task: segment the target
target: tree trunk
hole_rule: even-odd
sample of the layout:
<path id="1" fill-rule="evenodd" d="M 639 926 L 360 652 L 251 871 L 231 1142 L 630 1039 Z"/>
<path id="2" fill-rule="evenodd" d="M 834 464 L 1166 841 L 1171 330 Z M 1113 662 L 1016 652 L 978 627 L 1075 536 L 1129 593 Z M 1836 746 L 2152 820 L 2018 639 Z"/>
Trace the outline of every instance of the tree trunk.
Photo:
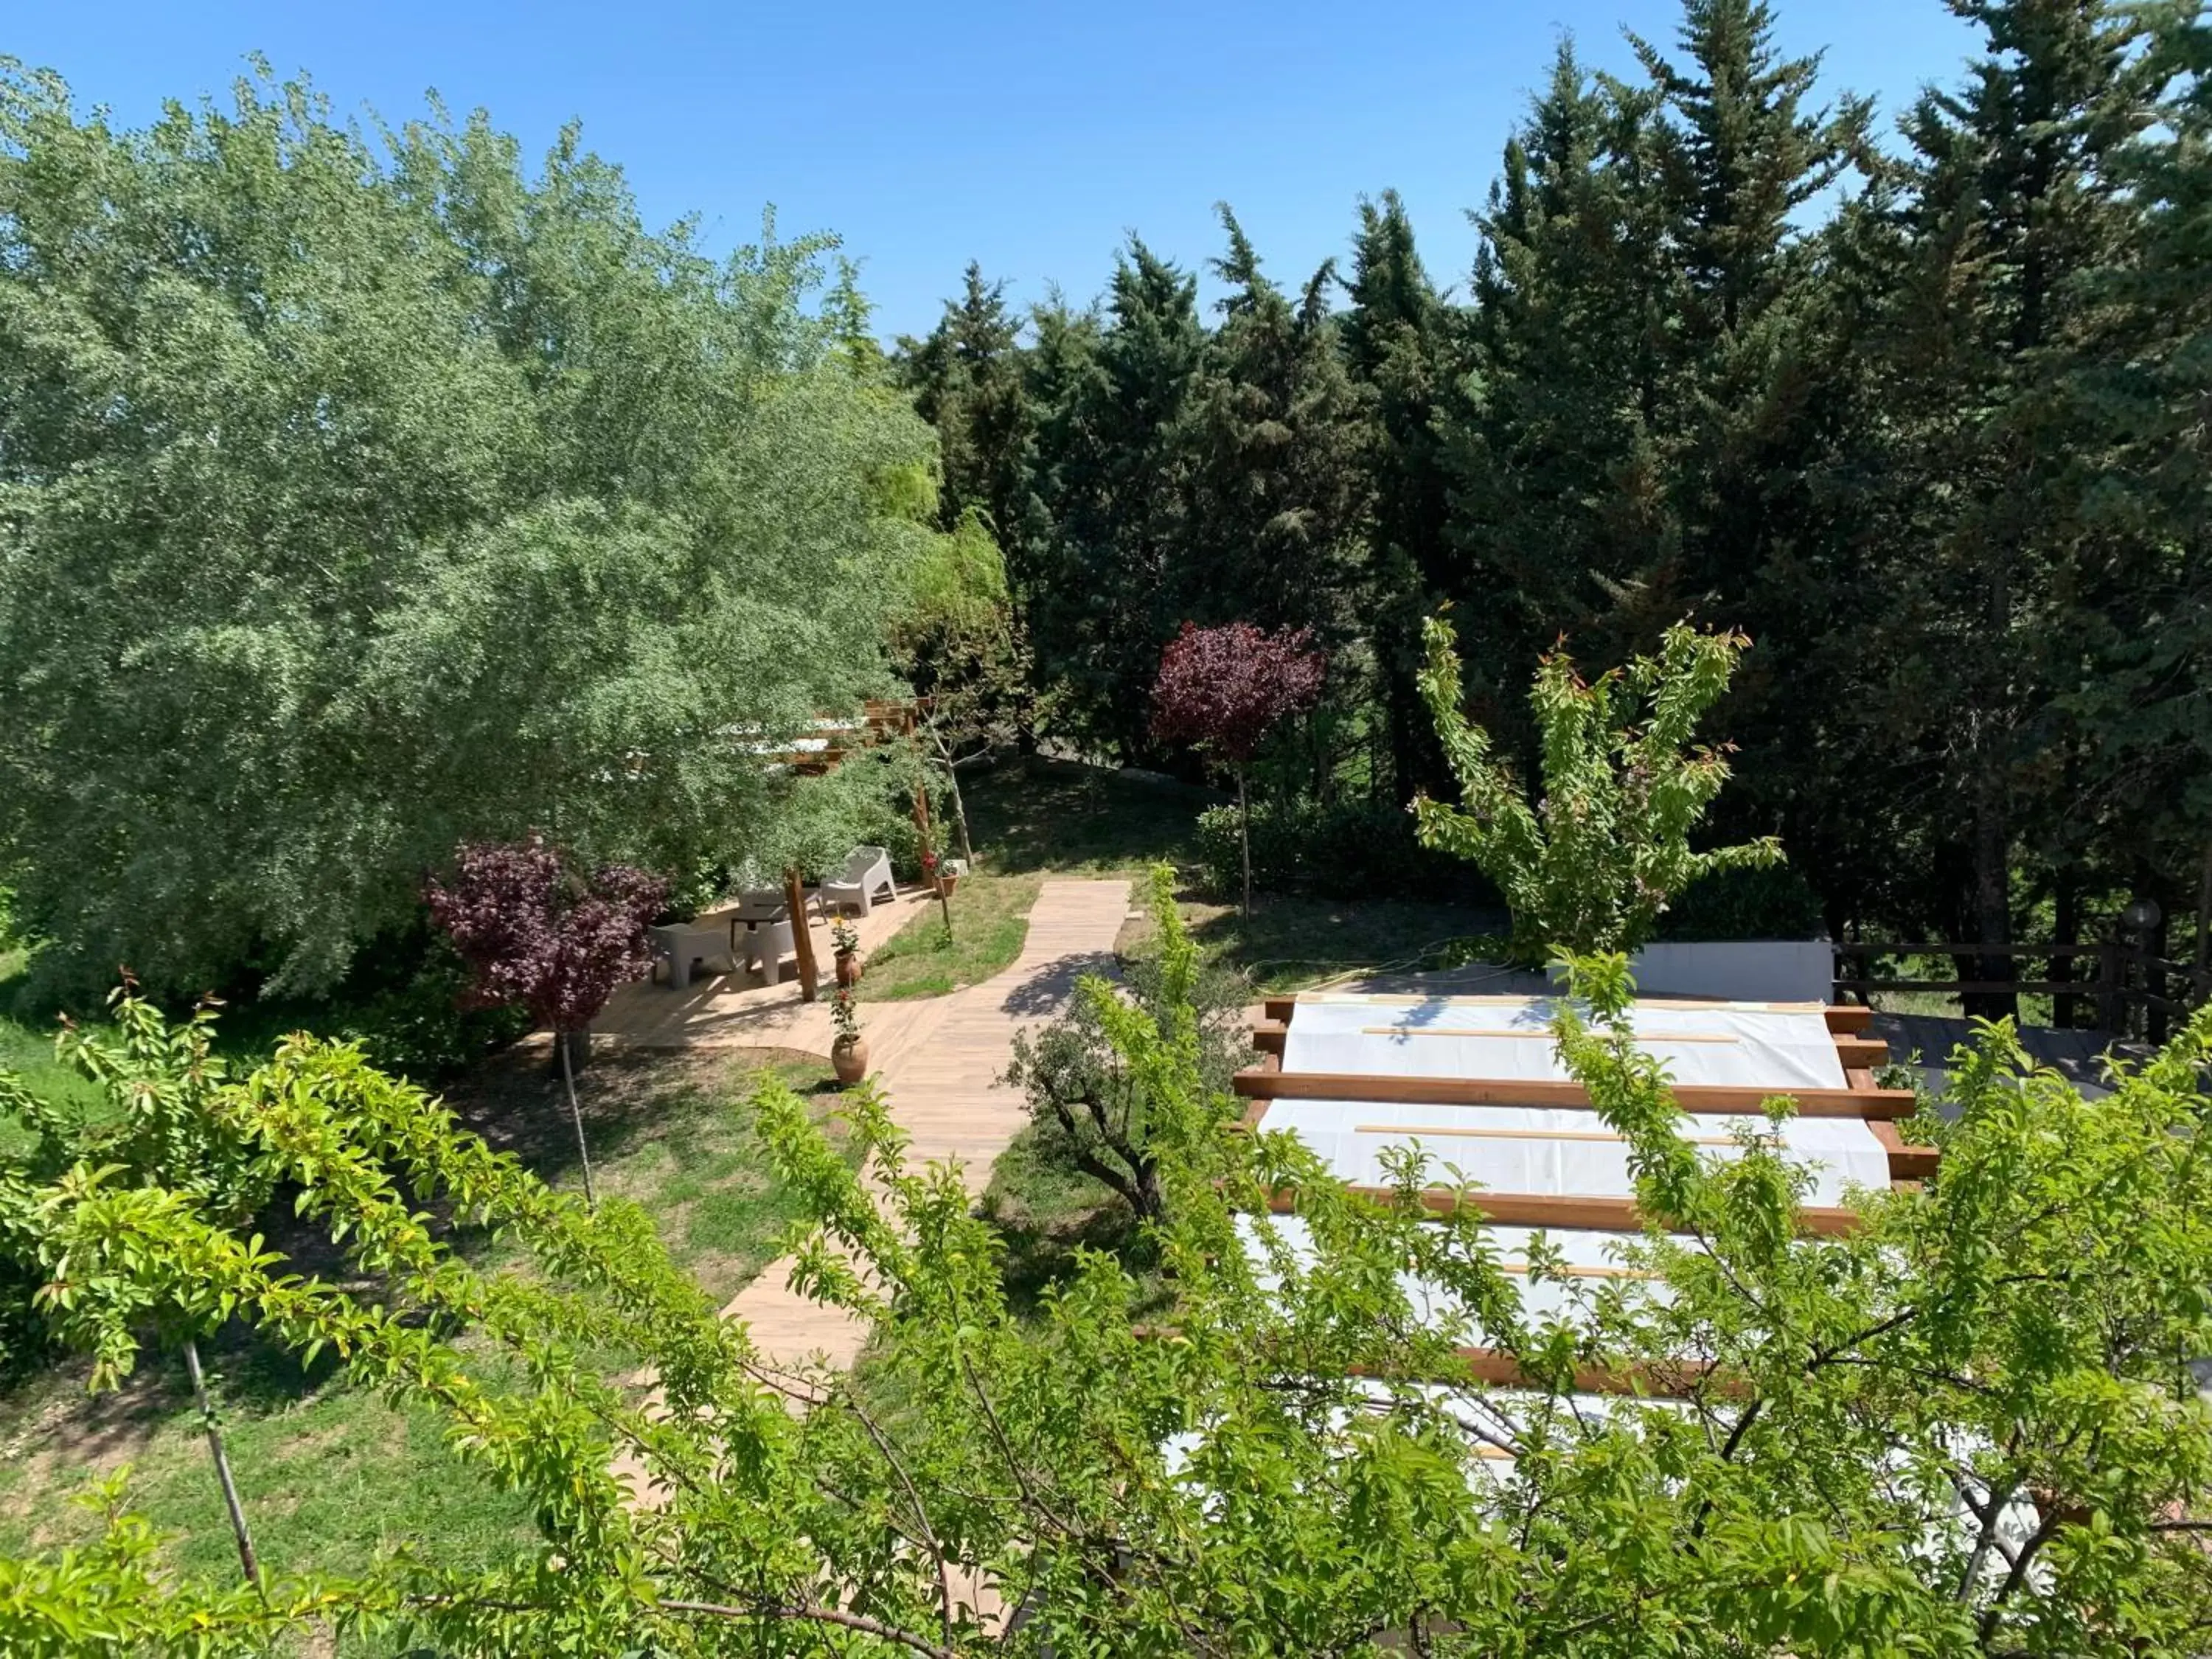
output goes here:
<path id="1" fill-rule="evenodd" d="M 252 1540 L 233 1479 L 219 1423 L 205 1384 L 194 1338 L 187 1336 L 184 1343 L 184 1357 L 246 1583 L 260 1592 L 264 1589 Z"/>
<path id="2" fill-rule="evenodd" d="M 2212 843 L 2208 843 L 2201 866 L 2196 920 L 2196 939 L 2193 955 L 2193 966 L 2197 979 L 2191 990 L 2200 994 L 2211 988 L 2203 984 L 2203 977 L 2212 966 Z"/>
<path id="3" fill-rule="evenodd" d="M 2070 946 L 2079 942 L 2079 881 L 2074 867 L 2069 865 L 2058 870 L 2054 883 L 2054 944 Z M 2073 1028 L 2079 1021 L 2080 1000 L 2071 993 L 2061 992 L 2054 999 L 2053 1019 L 2057 1027 Z M 2052 957 L 2048 976 L 2054 981 L 2071 982 L 2077 978 L 2075 969 L 2079 958 L 2070 955 Z"/>
<path id="4" fill-rule="evenodd" d="M 2010 832 L 2006 799 L 2005 760 L 1990 718 L 1983 722 L 1977 749 L 1972 835 L 1972 900 L 1976 942 L 1985 945 L 2010 944 L 2009 881 Z M 2018 1018 L 2017 994 L 2002 991 L 1968 994 L 1961 1000 L 1966 1012 L 1988 1018 Z M 1978 959 L 1975 977 L 1986 981 L 2017 979 L 2011 957 L 1986 953 Z"/>
<path id="5" fill-rule="evenodd" d="M 592 1032 L 586 1027 L 563 1032 L 556 1032 L 554 1064 L 556 1072 L 564 1056 L 573 1069 L 580 1072 L 588 1066 L 592 1052 Z"/>
<path id="6" fill-rule="evenodd" d="M 945 757 L 950 801 L 955 834 L 963 863 L 972 872 L 975 864 L 963 796 L 957 781 L 957 769 L 948 751 Z"/>
<path id="7" fill-rule="evenodd" d="M 595 1210 L 596 1201 L 593 1180 L 584 1125 L 574 1084 L 568 1033 L 556 1032 L 556 1044 L 560 1052 L 562 1079 L 577 1139 L 584 1190 L 588 1209 Z"/>
<path id="8" fill-rule="evenodd" d="M 1243 881 L 1243 917 L 1249 922 L 1252 911 L 1252 880 L 1249 839 L 1249 814 L 1247 791 L 1246 768 L 1240 765 L 1237 769 Z"/>

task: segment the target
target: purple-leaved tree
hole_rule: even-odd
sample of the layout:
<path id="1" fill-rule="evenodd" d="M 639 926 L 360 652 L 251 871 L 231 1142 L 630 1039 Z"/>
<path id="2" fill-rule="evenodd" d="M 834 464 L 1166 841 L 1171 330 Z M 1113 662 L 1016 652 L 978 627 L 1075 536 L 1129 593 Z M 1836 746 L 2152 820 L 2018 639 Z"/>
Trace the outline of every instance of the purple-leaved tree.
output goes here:
<path id="1" fill-rule="evenodd" d="M 520 1006 L 552 1030 L 577 1141 L 587 1204 L 596 1205 L 592 1171 L 574 1079 L 574 1048 L 617 986 L 649 970 L 653 960 L 645 928 L 666 898 L 667 884 L 655 875 L 628 866 L 605 866 L 587 876 L 569 867 L 559 852 L 534 831 L 523 842 L 467 843 L 456 849 L 456 873 L 450 885 L 431 879 L 425 887 L 428 907 L 474 975 L 471 998 L 480 1006 Z"/>
<path id="2" fill-rule="evenodd" d="M 1310 708 L 1319 696 L 1326 671 L 1326 656 L 1311 644 L 1311 630 L 1302 629 L 1271 633 L 1243 622 L 1203 629 L 1187 621 L 1180 635 L 1165 647 L 1153 692 L 1152 732 L 1162 741 L 1188 744 L 1235 773 L 1237 788 L 1243 885 L 1243 912 L 1249 919 L 1251 905 L 1248 767 L 1263 738 L 1279 720 Z"/>

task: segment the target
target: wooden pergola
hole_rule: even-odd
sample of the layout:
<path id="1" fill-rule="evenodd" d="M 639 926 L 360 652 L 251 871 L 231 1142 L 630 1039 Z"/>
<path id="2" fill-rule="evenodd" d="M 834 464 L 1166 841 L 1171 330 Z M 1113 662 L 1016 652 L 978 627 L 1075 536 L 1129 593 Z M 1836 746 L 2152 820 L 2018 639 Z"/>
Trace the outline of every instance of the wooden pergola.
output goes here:
<path id="1" fill-rule="evenodd" d="M 1374 1121 L 1347 1124 L 1352 1135 L 1385 1142 L 1416 1139 L 1452 1148 L 1449 1161 L 1478 1164 L 1484 1148 L 1511 1141 L 1601 1146 L 1623 1140 L 1603 1123 L 1583 1085 L 1554 1078 L 1285 1069 L 1300 1008 L 1322 1000 L 1372 1004 L 1376 1021 L 1407 1018 L 1407 1005 L 1449 1007 L 1450 998 L 1322 995 L 1267 998 L 1251 1036 L 1258 1060 L 1234 1075 L 1233 1088 L 1246 1105 L 1240 1127 L 1257 1131 L 1282 1103 L 1323 1103 L 1370 1109 Z M 1872 1009 L 1807 1004 L 1791 1010 L 1798 1017 L 1821 1016 L 1844 1087 L 1692 1083 L 1673 1086 L 1675 1102 L 1693 1116 L 1760 1117 L 1766 1101 L 1783 1095 L 1796 1100 L 1799 1119 L 1862 1123 L 1884 1158 L 1892 1185 L 1910 1188 L 1936 1173 L 1938 1150 L 1905 1143 L 1894 1124 L 1917 1109 L 1914 1091 L 1877 1086 L 1873 1069 L 1888 1062 L 1887 1044 L 1868 1035 Z M 1634 1234 L 1645 1225 L 1634 1198 L 1613 1194 L 1462 1189 L 1437 1185 L 1422 1194 L 1425 1208 L 1443 1214 L 1469 1205 L 1498 1224 L 1589 1232 Z M 1697 1379 L 1691 1366 L 1674 1376 L 1614 1375 L 1594 1370 L 1577 1385 L 1591 1393 L 1677 1393 Z M 1504 1385 L 1522 1381 L 1510 1354 L 1473 1346 L 1461 1351 L 1475 1379 Z M 1802 1206 L 1797 1213 L 1807 1234 L 1846 1234 L 1860 1224 L 1856 1211 L 1829 1203 Z M 1483 1119 L 1499 1107 L 1557 1114 L 1544 1126 L 1492 1127 Z M 1497 1030 L 1432 1026 L 1420 1035 L 1441 1037 L 1504 1036 Z M 1717 1126 L 1686 1131 L 1693 1145 L 1734 1144 Z M 1654 1001 L 1639 1007 L 1745 1009 L 1771 1006 Z M 1271 1195 L 1267 1208 L 1279 1215 L 1296 1212 L 1298 1194 L 1288 1189 Z M 1388 1187 L 1351 1182 L 1352 1190 L 1383 1202 L 1394 1196 Z M 1434 1108 L 1468 1107 L 1464 1123 Z M 1401 1029 L 1377 1024 L 1372 1032 Z"/>
<path id="2" fill-rule="evenodd" d="M 763 760 L 805 776 L 826 776 L 850 756 L 894 740 L 912 739 L 924 702 L 868 699 L 859 720 L 824 717 L 816 721 L 817 738 L 794 740 L 793 747 L 765 754 Z M 784 872 L 785 902 L 793 923 L 793 939 L 803 1000 L 811 1003 L 819 999 L 819 970 L 805 918 L 803 875 L 798 866 L 791 865 Z M 927 846 L 930 827 L 927 789 L 916 791 L 913 811 L 917 830 Z"/>

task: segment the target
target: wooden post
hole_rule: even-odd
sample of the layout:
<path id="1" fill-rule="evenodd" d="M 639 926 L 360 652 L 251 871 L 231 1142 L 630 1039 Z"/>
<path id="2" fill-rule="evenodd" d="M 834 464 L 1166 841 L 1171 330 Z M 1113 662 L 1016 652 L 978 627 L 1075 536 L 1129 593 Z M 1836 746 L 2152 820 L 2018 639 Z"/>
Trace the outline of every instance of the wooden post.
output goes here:
<path id="1" fill-rule="evenodd" d="M 795 865 L 787 869 L 785 880 L 787 904 L 792 927 L 803 1000 L 811 1003 L 818 999 L 818 979 L 799 871 Z"/>
<path id="2" fill-rule="evenodd" d="M 2172 988 L 2166 971 L 2166 960 L 2168 947 L 2167 919 L 2162 914 L 2144 940 L 2147 956 L 2144 969 L 2146 1000 L 2146 1036 L 2154 1045 L 2163 1045 L 2169 1034 L 2169 1016 L 2162 1003 L 2171 996 Z"/>
<path id="3" fill-rule="evenodd" d="M 2202 863 L 2197 904 L 2196 933 L 2190 995 L 2191 1001 L 2202 1000 L 2208 994 L 2207 972 L 2212 966 L 2212 843 L 2208 843 Z"/>
<path id="4" fill-rule="evenodd" d="M 2117 939 L 2102 941 L 2100 951 L 2100 980 L 2098 1001 L 2100 1023 L 2106 1032 L 2115 1036 L 2124 1035 L 2122 1026 L 2124 1012 L 2123 990 L 2124 957 Z"/>
<path id="5" fill-rule="evenodd" d="M 917 830 L 921 851 L 931 851 L 931 821 L 927 793 L 926 774 L 918 780 L 915 792 L 912 817 Z"/>

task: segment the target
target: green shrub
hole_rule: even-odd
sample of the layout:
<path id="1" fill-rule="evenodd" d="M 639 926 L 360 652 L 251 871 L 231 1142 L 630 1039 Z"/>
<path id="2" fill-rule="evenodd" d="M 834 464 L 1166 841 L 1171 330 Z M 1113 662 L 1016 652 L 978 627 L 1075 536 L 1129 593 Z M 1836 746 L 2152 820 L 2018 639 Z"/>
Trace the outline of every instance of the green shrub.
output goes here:
<path id="1" fill-rule="evenodd" d="M 1419 847 L 1412 815 L 1386 804 L 1357 801 L 1324 805 L 1304 800 L 1286 805 L 1271 803 L 1254 807 L 1251 838 L 1254 882 L 1260 889 L 1344 899 L 1417 896 L 1474 904 L 1498 903 L 1496 891 L 1479 871 L 1458 859 Z M 1226 805 L 1207 809 L 1199 816 L 1195 842 L 1203 883 L 1210 893 L 1231 897 L 1242 889 L 1237 810 Z"/>
<path id="2" fill-rule="evenodd" d="M 258 1061 L 285 1035 L 301 1029 L 330 1039 L 360 1042 L 373 1065 L 428 1085 L 451 1077 L 527 1033 L 531 1020 L 520 1009 L 469 1007 L 464 1003 L 471 981 L 465 968 L 442 939 L 416 929 L 380 940 L 362 954 L 345 981 L 326 999 L 240 1000 L 223 1019 L 224 1049 Z"/>
<path id="3" fill-rule="evenodd" d="M 514 1042 L 530 1030 L 530 1017 L 518 1007 L 471 1008 L 462 1006 L 470 977 L 459 963 L 434 956 L 406 982 L 373 994 L 363 1003 L 341 1012 L 332 1035 L 361 1042 L 373 1064 L 421 1081 L 436 1080 L 457 1073 L 495 1049 Z"/>
<path id="4" fill-rule="evenodd" d="M 1822 936 L 1825 919 L 1820 897 L 1802 872 L 1785 864 L 1762 868 L 1749 867 L 1720 870 L 1694 880 L 1661 917 L 1657 937 L 1669 941 L 1737 941 L 1763 939 L 1810 939 Z"/>

